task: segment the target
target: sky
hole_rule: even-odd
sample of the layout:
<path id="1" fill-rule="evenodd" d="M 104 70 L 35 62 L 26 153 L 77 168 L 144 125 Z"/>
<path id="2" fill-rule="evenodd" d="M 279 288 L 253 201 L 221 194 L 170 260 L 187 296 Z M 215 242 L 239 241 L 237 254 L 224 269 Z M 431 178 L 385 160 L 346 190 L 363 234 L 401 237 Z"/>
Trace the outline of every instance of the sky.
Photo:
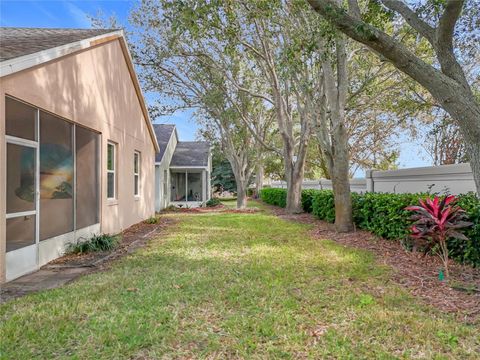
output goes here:
<path id="1" fill-rule="evenodd" d="M 91 27 L 89 16 L 94 16 L 101 12 L 107 18 L 114 14 L 121 24 L 127 24 L 129 11 L 135 4 L 136 0 L 84 0 L 80 1 L 66 0 L 0 0 L 0 26 L 17 27 L 39 27 L 62 28 L 87 28 Z M 401 140 L 399 164 L 399 168 L 422 166 L 429 166 L 431 161 L 424 150 L 418 144 L 403 137 Z M 197 128 L 191 111 L 177 112 L 172 116 L 162 118 L 160 122 L 176 124 L 180 139 L 184 141 L 195 140 Z M 363 172 L 355 175 L 363 178 Z M 150 97 L 146 96 L 147 103 Z"/>

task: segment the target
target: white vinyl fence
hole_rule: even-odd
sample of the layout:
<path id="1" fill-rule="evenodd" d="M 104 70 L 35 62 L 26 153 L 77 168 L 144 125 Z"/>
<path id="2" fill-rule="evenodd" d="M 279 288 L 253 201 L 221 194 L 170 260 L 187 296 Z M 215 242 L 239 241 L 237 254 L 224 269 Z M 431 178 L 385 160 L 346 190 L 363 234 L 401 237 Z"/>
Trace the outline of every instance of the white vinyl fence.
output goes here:
<path id="1" fill-rule="evenodd" d="M 387 171 L 367 170 L 365 179 L 351 179 L 351 191 L 359 193 L 367 192 L 406 193 L 427 192 L 459 194 L 476 191 L 473 175 L 469 163 L 460 164 L 413 168 Z M 322 179 L 318 180 L 306 180 L 303 184 L 303 189 L 332 189 L 331 180 Z M 276 188 L 286 188 L 286 183 L 283 181 L 272 181 L 269 185 Z"/>

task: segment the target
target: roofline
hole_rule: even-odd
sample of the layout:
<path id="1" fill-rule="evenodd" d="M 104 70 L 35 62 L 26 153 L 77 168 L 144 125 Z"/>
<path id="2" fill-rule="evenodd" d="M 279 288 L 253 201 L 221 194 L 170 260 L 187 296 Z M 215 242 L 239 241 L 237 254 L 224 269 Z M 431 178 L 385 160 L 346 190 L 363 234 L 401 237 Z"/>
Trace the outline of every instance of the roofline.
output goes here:
<path id="1" fill-rule="evenodd" d="M 47 62 L 58 58 L 90 47 L 98 44 L 118 38 L 123 36 L 123 30 L 115 30 L 110 32 L 85 39 L 56 47 L 25 55 L 10 59 L 0 62 L 0 77 L 6 76 Z"/>
<path id="2" fill-rule="evenodd" d="M 208 169 L 209 166 L 207 165 L 200 165 L 198 166 L 169 166 L 169 168 L 174 169 Z"/>
<path id="3" fill-rule="evenodd" d="M 121 37 L 119 38 L 121 46 L 131 77 L 143 114 L 151 137 L 153 141 L 154 147 L 156 152 L 160 152 L 160 149 L 153 126 L 148 111 L 140 84 L 137 76 L 135 71 L 131 55 L 127 45 L 123 30 L 120 30 Z"/>
<path id="4" fill-rule="evenodd" d="M 121 47 L 140 105 L 143 114 L 156 152 L 160 150 L 152 124 L 149 117 L 148 110 L 145 104 L 145 100 L 134 68 L 131 55 L 126 42 L 123 30 L 116 30 L 96 36 L 71 43 L 29 54 L 0 62 L 0 78 L 32 67 L 37 66 L 64 56 L 68 55 L 102 44 L 119 39 Z"/>
<path id="5" fill-rule="evenodd" d="M 175 124 L 171 124 L 174 128 L 174 130 L 170 135 L 169 140 L 167 142 L 166 149 L 170 143 L 171 140 L 174 132 L 175 132 L 175 133 L 177 137 L 177 143 L 178 141 L 178 134 L 176 134 L 176 125 Z M 165 152 L 164 152 L 161 159 L 160 158 L 160 162 L 155 162 L 156 165 L 161 163 L 163 161 L 165 154 Z M 153 129 L 154 127 L 154 125 L 171 125 L 169 124 L 152 124 Z M 157 142 L 158 144 L 158 141 Z"/>

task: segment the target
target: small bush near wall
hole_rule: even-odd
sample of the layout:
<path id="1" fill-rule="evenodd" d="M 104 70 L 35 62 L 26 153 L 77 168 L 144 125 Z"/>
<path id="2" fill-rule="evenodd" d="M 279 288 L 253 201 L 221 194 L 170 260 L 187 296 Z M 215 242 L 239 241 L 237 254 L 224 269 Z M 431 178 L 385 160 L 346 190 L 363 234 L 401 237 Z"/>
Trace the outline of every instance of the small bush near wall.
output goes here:
<path id="1" fill-rule="evenodd" d="M 429 195 L 423 193 L 413 194 L 369 193 L 362 194 L 352 193 L 353 212 L 354 220 L 357 226 L 385 239 L 398 240 L 407 238 L 409 234 L 411 212 L 405 210 L 405 207 L 418 204 L 419 198 L 424 198 Z M 474 194 L 459 195 L 458 205 L 465 210 L 470 220 L 474 225 L 463 232 L 470 239 L 467 241 L 452 239 L 448 242 L 451 257 L 460 262 L 471 264 L 475 266 L 480 266 L 480 199 Z M 308 189 L 302 191 L 302 204 L 304 211 L 312 213 L 320 219 L 333 223 L 335 219 L 334 199 L 332 190 L 320 190 Z M 269 188 L 261 190 L 261 199 L 266 203 L 282 207 L 286 207 L 286 189 Z"/>
<path id="2" fill-rule="evenodd" d="M 79 254 L 91 252 L 104 251 L 109 251 L 114 249 L 118 245 L 119 241 L 119 236 L 112 235 L 108 234 L 103 234 L 99 235 L 94 235 L 89 239 L 87 241 L 70 244 L 66 249 L 66 253 L 75 254 Z"/>
<path id="3" fill-rule="evenodd" d="M 221 204 L 221 200 L 217 198 L 211 198 L 211 199 L 207 201 L 205 205 L 207 206 L 205 207 L 213 207 L 217 206 Z"/>

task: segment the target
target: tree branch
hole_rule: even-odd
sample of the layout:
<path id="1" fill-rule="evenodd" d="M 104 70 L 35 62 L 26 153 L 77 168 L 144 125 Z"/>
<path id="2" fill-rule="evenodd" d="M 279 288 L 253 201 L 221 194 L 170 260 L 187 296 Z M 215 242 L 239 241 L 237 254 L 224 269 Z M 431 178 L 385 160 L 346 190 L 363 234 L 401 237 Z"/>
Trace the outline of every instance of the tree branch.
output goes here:
<path id="1" fill-rule="evenodd" d="M 446 47 L 449 51 L 453 51 L 453 35 L 455 26 L 463 8 L 464 0 L 448 0 L 445 6 L 445 9 L 441 17 L 440 16 L 439 24 L 436 31 L 436 45 L 440 47 Z"/>
<path id="2" fill-rule="evenodd" d="M 423 36 L 434 46 L 435 40 L 435 30 L 431 26 L 421 19 L 418 16 L 415 12 L 406 5 L 403 1 L 395 0 L 381 0 L 384 5 L 388 8 L 400 14 L 410 26 L 416 30 L 419 34 Z"/>

